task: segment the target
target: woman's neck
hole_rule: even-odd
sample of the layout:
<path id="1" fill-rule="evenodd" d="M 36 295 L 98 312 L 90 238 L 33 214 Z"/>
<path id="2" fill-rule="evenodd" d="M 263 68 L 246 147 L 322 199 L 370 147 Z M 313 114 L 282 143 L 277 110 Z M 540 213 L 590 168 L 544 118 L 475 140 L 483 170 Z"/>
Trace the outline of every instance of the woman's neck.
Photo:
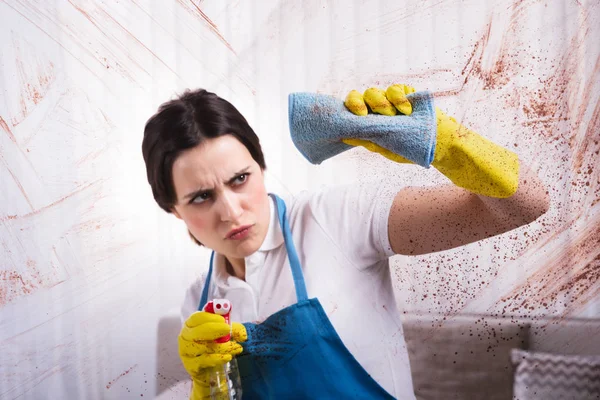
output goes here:
<path id="1" fill-rule="evenodd" d="M 245 258 L 226 258 L 226 270 L 229 274 L 234 276 L 242 280 L 245 280 Z"/>

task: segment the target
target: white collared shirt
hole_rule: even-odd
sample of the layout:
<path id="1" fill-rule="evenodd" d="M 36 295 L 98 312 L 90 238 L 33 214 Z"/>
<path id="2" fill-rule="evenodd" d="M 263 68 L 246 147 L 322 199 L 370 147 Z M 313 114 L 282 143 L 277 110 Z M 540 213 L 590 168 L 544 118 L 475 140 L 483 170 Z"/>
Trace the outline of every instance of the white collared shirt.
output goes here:
<path id="1" fill-rule="evenodd" d="M 303 271 L 309 298 L 318 298 L 342 341 L 362 366 L 385 390 L 398 399 L 414 399 L 409 360 L 399 313 L 396 307 L 390 274 L 388 258 L 393 255 L 388 235 L 388 219 L 392 203 L 398 189 L 389 189 L 384 185 L 352 185 L 340 187 L 331 187 L 315 192 L 303 192 L 293 198 L 285 199 L 290 228 Z M 266 237 L 258 251 L 246 258 L 246 281 L 227 274 L 223 255 L 215 255 L 214 271 L 209 290 L 209 298 L 228 298 L 232 304 L 231 320 L 239 322 L 260 322 L 277 311 L 296 303 L 295 287 L 275 207 L 272 201 L 270 223 Z M 182 309 L 182 318 L 186 319 L 197 309 L 206 277 L 206 272 L 188 289 Z"/>

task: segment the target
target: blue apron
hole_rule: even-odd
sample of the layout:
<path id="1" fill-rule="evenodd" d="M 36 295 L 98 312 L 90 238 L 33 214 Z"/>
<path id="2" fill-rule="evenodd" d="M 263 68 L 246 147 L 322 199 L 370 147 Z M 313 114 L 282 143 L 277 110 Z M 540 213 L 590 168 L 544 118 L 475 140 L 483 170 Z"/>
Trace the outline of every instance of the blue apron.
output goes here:
<path id="1" fill-rule="evenodd" d="M 344 345 L 328 318 L 317 298 L 308 299 L 303 274 L 287 220 L 285 203 L 278 196 L 273 196 L 276 202 L 276 206 L 294 281 L 297 298 L 297 303 L 281 310 L 270 316 L 261 324 L 245 323 L 249 339 L 243 344 L 244 352 L 237 357 L 244 399 L 394 399 L 365 370 Z M 211 258 L 209 271 L 200 302 L 199 311 L 206 304 L 213 267 L 214 251 Z"/>

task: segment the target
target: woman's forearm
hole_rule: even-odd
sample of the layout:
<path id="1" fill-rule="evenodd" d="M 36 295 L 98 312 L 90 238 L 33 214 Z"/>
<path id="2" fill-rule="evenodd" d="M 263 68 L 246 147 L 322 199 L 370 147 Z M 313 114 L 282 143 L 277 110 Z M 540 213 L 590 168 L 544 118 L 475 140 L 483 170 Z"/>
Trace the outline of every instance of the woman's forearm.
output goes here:
<path id="1" fill-rule="evenodd" d="M 499 223 L 506 224 L 507 228 L 512 229 L 528 224 L 534 221 L 549 210 L 549 198 L 548 191 L 538 176 L 524 163 L 520 161 L 519 184 L 517 191 L 511 197 L 505 198 L 495 198 L 479 195 L 479 197 L 492 214 L 496 216 Z"/>

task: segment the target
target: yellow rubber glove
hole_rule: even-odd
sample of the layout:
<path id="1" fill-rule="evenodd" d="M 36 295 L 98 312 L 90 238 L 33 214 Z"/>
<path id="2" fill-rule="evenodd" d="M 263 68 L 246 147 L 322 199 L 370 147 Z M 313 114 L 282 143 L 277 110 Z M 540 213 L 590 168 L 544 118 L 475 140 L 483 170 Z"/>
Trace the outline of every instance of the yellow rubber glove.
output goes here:
<path id="1" fill-rule="evenodd" d="M 233 356 L 242 352 L 243 348 L 238 342 L 244 342 L 247 338 L 247 333 L 245 328 L 242 324 L 234 322 L 230 326 L 225 322 L 225 318 L 219 315 L 201 311 L 192 314 L 186 321 L 178 337 L 178 344 L 179 354 L 185 369 L 192 378 L 193 382 L 193 388 L 190 399 L 197 400 L 207 398 L 210 394 L 210 369 L 223 365 L 231 360 Z M 227 335 L 231 333 L 233 341 L 217 344 L 214 340 Z"/>
<path id="2" fill-rule="evenodd" d="M 519 160 L 515 153 L 494 143 L 461 125 L 453 118 L 436 108 L 437 125 L 436 146 L 432 165 L 452 181 L 456 185 L 477 194 L 499 198 L 510 197 L 517 191 L 519 179 Z M 346 107 L 356 115 L 367 115 L 365 102 L 375 114 L 396 115 L 396 109 L 407 116 L 413 112 L 405 104 L 410 101 L 404 96 L 415 91 L 412 87 L 405 85 L 391 85 L 386 92 L 376 88 L 367 89 L 363 95 L 354 90 L 349 93 L 345 102 Z M 364 147 L 369 150 L 380 154 L 393 161 L 401 163 L 412 163 L 412 162 L 372 142 L 358 139 L 346 139 L 342 141 L 349 145 Z"/>

